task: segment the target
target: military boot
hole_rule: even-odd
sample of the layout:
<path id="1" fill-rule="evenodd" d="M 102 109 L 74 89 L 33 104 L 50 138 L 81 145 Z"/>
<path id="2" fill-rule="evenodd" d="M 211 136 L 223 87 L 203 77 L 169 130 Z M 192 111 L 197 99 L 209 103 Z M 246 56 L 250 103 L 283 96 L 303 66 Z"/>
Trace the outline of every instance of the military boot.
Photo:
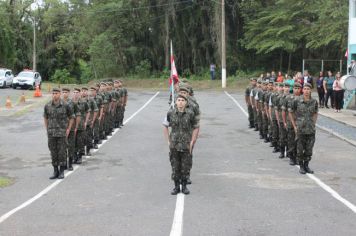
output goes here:
<path id="1" fill-rule="evenodd" d="M 280 149 L 280 154 L 279 158 L 281 159 L 285 158 L 285 149 L 286 148 L 282 147 Z"/>
<path id="2" fill-rule="evenodd" d="M 309 165 L 309 161 L 304 161 L 304 168 L 307 174 L 308 173 L 312 174 L 315 172 L 311 169 L 310 169 L 308 165 Z"/>
<path id="3" fill-rule="evenodd" d="M 91 156 L 90 149 L 90 147 L 88 146 L 86 146 L 86 156 Z"/>
<path id="4" fill-rule="evenodd" d="M 175 182 L 175 187 L 174 188 L 171 192 L 171 195 L 177 195 L 180 191 L 180 185 L 179 181 L 175 181 L 174 184 Z"/>
<path id="5" fill-rule="evenodd" d="M 185 180 L 183 181 L 182 182 L 182 193 L 187 195 L 187 194 L 191 193 L 190 192 L 186 185 L 187 185 L 187 181 Z"/>
<path id="6" fill-rule="evenodd" d="M 292 165 L 293 166 L 297 164 L 296 161 L 296 160 L 295 156 L 290 156 L 289 166 L 290 165 Z"/>
<path id="7" fill-rule="evenodd" d="M 64 173 L 65 167 L 64 166 L 60 166 L 60 171 L 59 172 L 58 179 L 64 179 Z"/>
<path id="8" fill-rule="evenodd" d="M 274 147 L 273 153 L 277 153 L 281 151 L 280 150 L 277 145 L 275 146 Z"/>
<path id="9" fill-rule="evenodd" d="M 73 171 L 73 165 L 72 167 L 73 159 L 72 157 L 69 157 L 68 166 L 68 171 Z"/>
<path id="10" fill-rule="evenodd" d="M 299 161 L 299 167 L 300 165 L 299 173 L 302 174 L 306 174 L 306 171 L 304 166 L 304 162 L 303 161 Z"/>
<path id="11" fill-rule="evenodd" d="M 256 123 L 254 131 L 259 131 L 258 125 Z"/>
<path id="12" fill-rule="evenodd" d="M 186 182 L 188 185 L 192 184 L 192 182 L 189 176 L 186 181 Z"/>
<path id="13" fill-rule="evenodd" d="M 56 179 L 58 177 L 59 173 L 58 166 L 54 166 L 54 171 L 52 176 L 48 178 L 51 179 Z"/>
<path id="14" fill-rule="evenodd" d="M 94 149 L 98 149 L 98 145 L 99 141 L 97 140 L 95 140 L 94 143 L 93 147 Z"/>
<path id="15" fill-rule="evenodd" d="M 76 164 L 82 164 L 82 158 L 83 154 L 79 153 L 81 154 L 78 154 L 78 158 L 76 162 Z"/>

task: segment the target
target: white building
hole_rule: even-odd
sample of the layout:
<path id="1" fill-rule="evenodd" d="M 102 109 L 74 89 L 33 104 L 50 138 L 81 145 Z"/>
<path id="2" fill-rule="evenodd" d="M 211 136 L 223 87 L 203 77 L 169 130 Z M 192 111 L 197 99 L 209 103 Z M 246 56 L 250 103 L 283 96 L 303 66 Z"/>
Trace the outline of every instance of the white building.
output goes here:
<path id="1" fill-rule="evenodd" d="M 352 59 L 355 60 L 356 60 L 356 0 L 349 0 L 349 24 L 348 43 L 348 65 Z"/>

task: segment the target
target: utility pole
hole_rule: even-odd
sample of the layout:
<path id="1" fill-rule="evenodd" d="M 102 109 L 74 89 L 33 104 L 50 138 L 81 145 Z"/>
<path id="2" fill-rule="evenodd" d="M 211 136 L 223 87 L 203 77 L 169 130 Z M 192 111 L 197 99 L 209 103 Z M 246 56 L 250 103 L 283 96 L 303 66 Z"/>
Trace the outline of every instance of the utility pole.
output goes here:
<path id="1" fill-rule="evenodd" d="M 222 72 L 222 88 L 226 88 L 226 51 L 225 34 L 225 5 L 224 1 L 226 0 L 221 0 L 222 16 L 222 30 L 221 28 L 222 34 L 222 46 L 221 50 L 222 50 L 221 56 L 222 56 L 221 60 Z"/>
<path id="2" fill-rule="evenodd" d="M 34 18 L 33 23 L 33 64 L 32 68 L 35 73 L 36 69 L 36 20 L 34 16 L 33 20 Z"/>

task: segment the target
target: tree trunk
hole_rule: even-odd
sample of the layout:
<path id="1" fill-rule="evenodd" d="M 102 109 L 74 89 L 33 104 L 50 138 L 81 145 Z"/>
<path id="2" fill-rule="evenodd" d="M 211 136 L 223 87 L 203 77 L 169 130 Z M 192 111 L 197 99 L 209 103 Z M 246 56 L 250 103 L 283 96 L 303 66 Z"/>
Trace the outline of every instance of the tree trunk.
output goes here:
<path id="1" fill-rule="evenodd" d="M 288 71 L 287 72 L 289 76 L 290 74 L 291 64 L 292 54 L 293 53 L 289 53 L 288 64 Z"/>
<path id="2" fill-rule="evenodd" d="M 169 15 L 167 11 L 166 10 L 165 17 L 165 49 L 164 47 L 165 55 L 165 68 L 168 69 L 169 67 L 169 63 L 170 63 L 169 59 L 170 55 L 168 54 L 170 54 L 169 49 Z"/>
<path id="3" fill-rule="evenodd" d="M 282 71 L 283 59 L 283 52 L 281 49 L 280 54 L 280 60 L 279 71 Z"/>

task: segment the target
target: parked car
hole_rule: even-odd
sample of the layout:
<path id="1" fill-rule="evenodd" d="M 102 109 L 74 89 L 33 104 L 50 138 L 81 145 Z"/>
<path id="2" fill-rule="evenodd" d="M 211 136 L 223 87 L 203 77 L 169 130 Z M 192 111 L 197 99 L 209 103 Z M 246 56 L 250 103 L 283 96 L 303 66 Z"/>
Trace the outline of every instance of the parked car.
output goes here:
<path id="1" fill-rule="evenodd" d="M 38 72 L 34 72 L 31 70 L 25 70 L 21 72 L 13 79 L 13 83 L 12 86 L 15 90 L 17 87 L 31 89 L 35 89 L 37 85 L 40 87 L 41 87 L 42 79 L 39 73 Z"/>
<path id="2" fill-rule="evenodd" d="M 13 79 L 14 77 L 12 71 L 8 69 L 2 68 L 0 68 L 0 87 L 4 88 L 8 86 L 11 86 L 13 83 Z"/>

